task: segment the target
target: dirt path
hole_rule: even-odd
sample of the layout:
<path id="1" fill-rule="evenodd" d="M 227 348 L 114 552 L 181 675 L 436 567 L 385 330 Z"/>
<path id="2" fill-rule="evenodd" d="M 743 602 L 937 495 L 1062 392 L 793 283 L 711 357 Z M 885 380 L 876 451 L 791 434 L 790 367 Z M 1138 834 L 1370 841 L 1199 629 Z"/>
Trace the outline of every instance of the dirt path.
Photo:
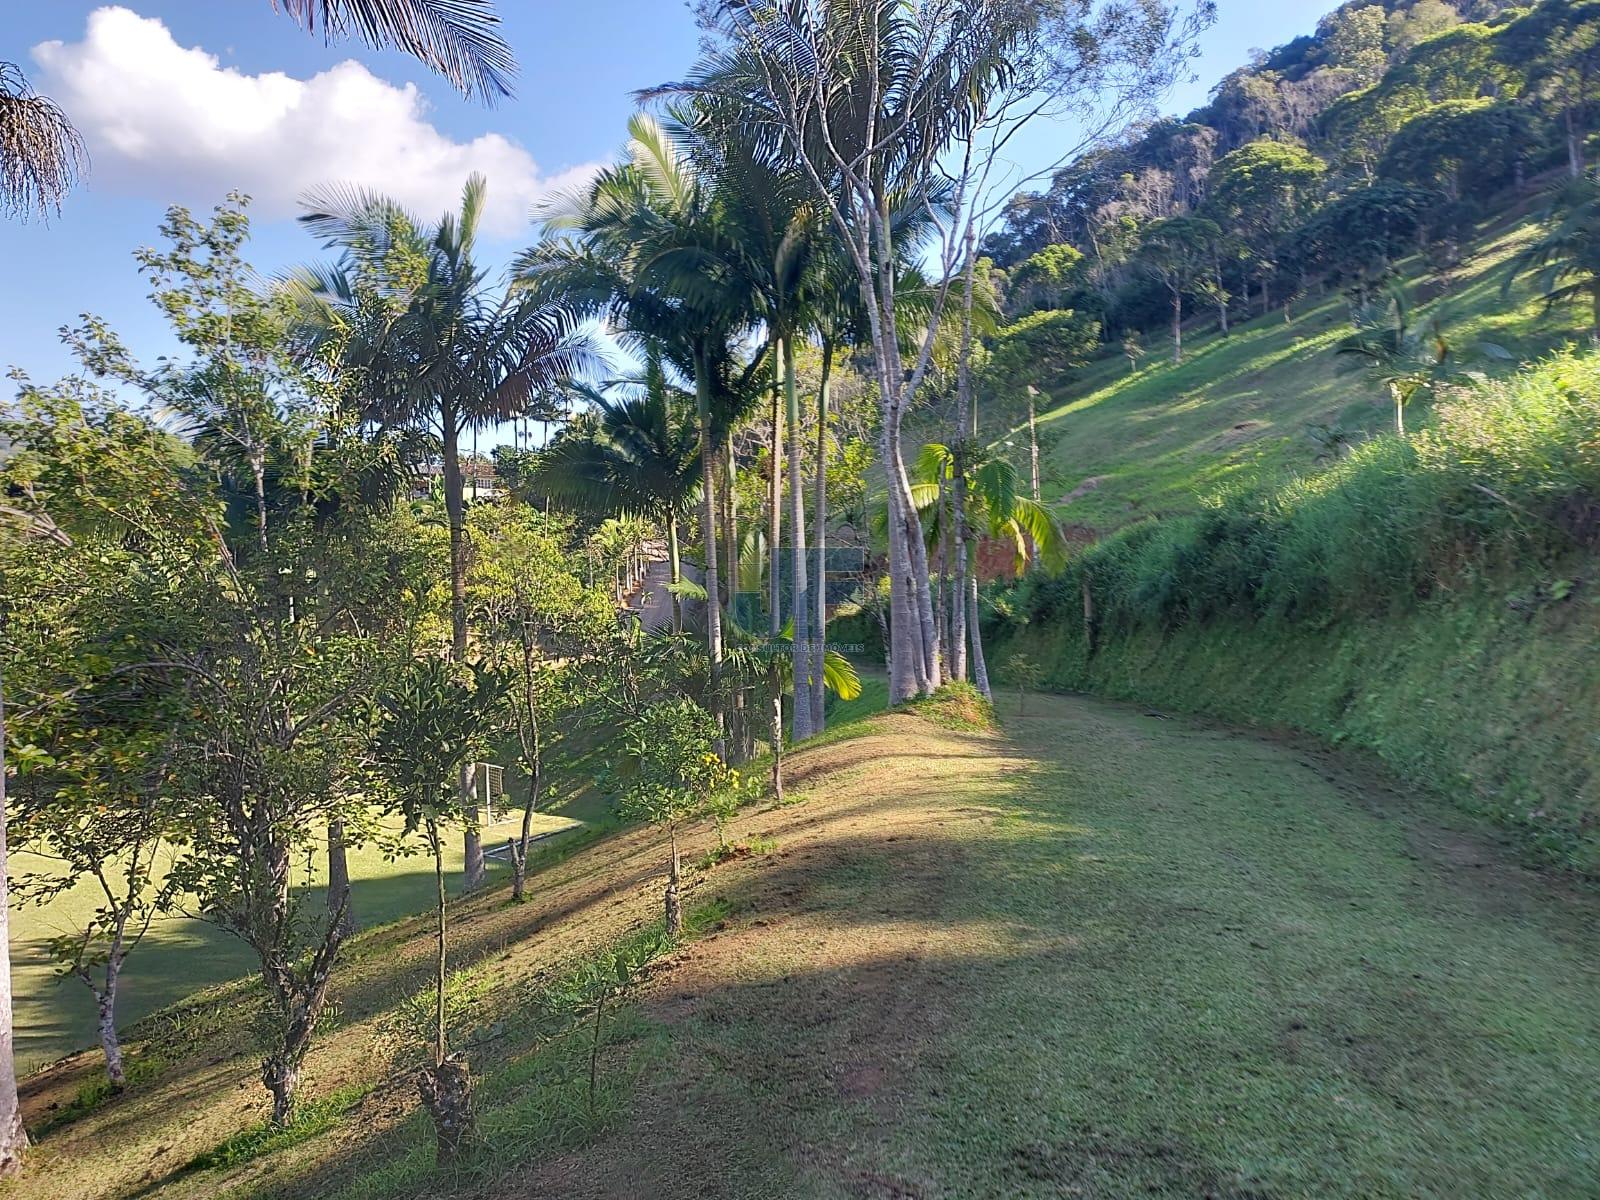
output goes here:
<path id="1" fill-rule="evenodd" d="M 884 718 L 876 734 L 796 756 L 798 805 L 750 816 L 746 831 L 778 839 L 775 853 L 701 882 L 734 907 L 724 929 L 691 945 L 657 978 L 646 1011 L 671 1032 L 672 1055 L 651 1070 L 631 1122 L 615 1138 L 534 1171 L 509 1193 L 531 1197 L 1351 1197 L 1600 1196 L 1600 906 L 1593 894 L 1526 871 L 1434 806 L 1397 796 L 1381 778 L 1300 747 L 1085 700 L 1030 698 L 1033 715 L 1017 718 L 1009 698 L 1006 735 L 957 731 L 909 715 Z"/>

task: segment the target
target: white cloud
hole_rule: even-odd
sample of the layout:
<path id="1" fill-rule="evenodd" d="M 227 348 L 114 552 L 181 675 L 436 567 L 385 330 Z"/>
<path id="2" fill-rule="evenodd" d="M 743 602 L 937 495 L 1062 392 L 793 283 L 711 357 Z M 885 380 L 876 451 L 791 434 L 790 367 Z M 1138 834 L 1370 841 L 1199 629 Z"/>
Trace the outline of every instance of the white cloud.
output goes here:
<path id="1" fill-rule="evenodd" d="M 103 7 L 90 14 L 83 41 L 40 43 L 32 52 L 42 70 L 40 85 L 71 117 L 89 144 L 93 183 L 168 201 L 210 204 L 234 188 L 252 194 L 256 211 L 267 218 L 293 215 L 305 190 L 335 181 L 370 186 L 403 202 L 426 220 L 456 205 L 466 176 L 477 170 L 490 181 L 485 226 L 490 233 L 512 235 L 527 228 L 530 206 L 542 196 L 580 181 L 594 169 L 587 165 L 546 177 L 526 148 L 494 132 L 460 143 L 440 132 L 426 118 L 426 100 L 413 85 L 393 86 L 351 59 L 304 80 L 275 71 L 253 76 L 220 65 L 218 58 L 198 47 L 181 48 L 163 23 L 120 7 Z"/>

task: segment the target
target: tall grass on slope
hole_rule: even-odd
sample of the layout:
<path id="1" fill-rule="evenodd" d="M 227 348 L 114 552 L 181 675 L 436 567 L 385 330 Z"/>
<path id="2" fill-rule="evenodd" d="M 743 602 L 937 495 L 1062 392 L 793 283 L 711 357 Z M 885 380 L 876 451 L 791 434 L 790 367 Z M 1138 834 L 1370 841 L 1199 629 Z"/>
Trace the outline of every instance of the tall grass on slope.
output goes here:
<path id="1" fill-rule="evenodd" d="M 1335 466 L 1275 490 L 1214 496 L 1197 516 L 1142 523 L 1094 545 L 1056 578 L 1031 575 L 1012 592 L 995 597 L 1002 621 L 1041 622 L 1080 621 L 1085 577 L 1102 635 L 1229 616 L 1323 620 L 1385 614 L 1477 580 L 1550 569 L 1600 542 L 1600 355 L 1565 353 L 1502 383 L 1487 383 L 1452 394 L 1437 405 L 1431 425 L 1406 440 L 1384 435 L 1362 444 Z"/>
<path id="2" fill-rule="evenodd" d="M 1412 780 L 1437 788 L 1520 829 L 1557 859 L 1600 869 L 1600 739 L 1593 738 L 1591 703 L 1600 698 L 1600 576 L 1593 559 L 1600 542 L 1600 354 L 1565 352 L 1501 382 L 1485 382 L 1441 398 L 1428 425 L 1405 441 L 1388 434 L 1365 443 L 1330 468 L 1278 488 L 1213 496 L 1198 514 L 1136 525 L 1089 548 L 1058 577 L 1030 576 L 1014 588 L 991 593 L 995 661 L 1013 647 L 1047 664 L 1049 682 L 1309 731 L 1373 749 Z"/>

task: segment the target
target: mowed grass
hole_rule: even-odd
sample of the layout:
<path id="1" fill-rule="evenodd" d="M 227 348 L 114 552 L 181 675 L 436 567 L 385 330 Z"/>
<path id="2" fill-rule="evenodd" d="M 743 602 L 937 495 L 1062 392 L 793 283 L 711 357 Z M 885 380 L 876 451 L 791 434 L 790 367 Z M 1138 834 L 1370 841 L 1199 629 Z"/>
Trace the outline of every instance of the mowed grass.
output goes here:
<path id="1" fill-rule="evenodd" d="M 78 978 L 61 978 L 47 952 L 47 939 L 80 928 L 104 902 L 97 885 L 87 880 L 43 906 L 28 904 L 12 910 L 10 928 L 18 1066 L 24 1075 L 96 1040 L 95 1007 L 89 990 Z M 249 974 L 257 968 L 253 952 L 240 941 L 204 920 L 174 915 L 156 921 L 126 963 L 119 995 L 119 1024 L 126 1031 L 143 1018 L 186 997 L 199 988 Z M 425 910 L 433 901 L 432 863 L 416 855 L 390 860 L 375 844 L 351 849 L 352 904 L 358 925 L 367 929 Z M 319 906 L 326 904 L 326 855 L 320 842 L 301 876 L 304 903 Z M 12 853 L 10 865 L 13 878 L 52 873 L 52 862 L 34 853 Z M 538 814 L 535 833 L 552 833 L 578 828 L 580 823 L 566 815 Z M 463 860 L 461 838 L 447 841 L 447 866 L 454 884 L 459 885 Z M 484 837 L 489 845 L 500 843 L 520 826 L 514 821 L 486 828 Z M 491 880 L 509 871 L 503 862 L 489 859 Z"/>
<path id="2" fill-rule="evenodd" d="M 907 714 L 883 719 L 851 740 L 794 756 L 794 829 L 777 831 L 779 851 L 738 877 L 708 881 L 738 917 L 688 952 L 644 1010 L 670 1032 L 673 1055 L 645 1081 L 633 1125 L 507 1194 L 612 1197 L 1238 1197 L 1594 1197 L 1600 1184 L 1600 897 L 1526 870 L 1452 814 L 1394 791 L 1383 777 L 1309 749 L 1095 701 L 1030 695 L 1025 718 L 1002 696 L 1004 735 L 966 732 Z"/>
<path id="3" fill-rule="evenodd" d="M 1386 392 L 1356 360 L 1336 354 L 1337 343 L 1351 332 L 1349 305 L 1339 291 L 1295 303 L 1287 323 L 1281 311 L 1249 317 L 1238 307 L 1230 337 L 1218 336 L 1213 315 L 1198 307 L 1185 336 L 1185 361 L 1170 363 L 1170 343 L 1155 334 L 1144 339 L 1148 353 L 1136 374 L 1114 349 L 1088 366 L 1038 384 L 1049 395 L 1038 413 L 1042 497 L 1064 523 L 1100 535 L 1145 517 L 1192 512 L 1206 496 L 1228 488 L 1263 486 L 1315 467 L 1323 449 L 1310 434 L 1312 426 L 1334 426 L 1355 441 L 1394 424 Z M 1534 223 L 1510 219 L 1488 230 L 1460 267 L 1442 281 L 1417 258 L 1400 263 L 1400 278 L 1414 304 L 1413 319 L 1419 329 L 1437 320 L 1460 370 L 1502 374 L 1515 367 L 1478 352 L 1478 345 L 1490 341 L 1525 362 L 1587 337 L 1586 313 L 1573 305 L 1547 310 L 1524 283 L 1502 296 L 1506 262 L 1538 232 Z M 1028 447 L 1024 414 L 1012 405 L 992 405 L 983 414 L 985 430 L 1025 467 Z M 1419 401 L 1407 413 L 1408 427 L 1422 421 L 1427 405 Z"/>

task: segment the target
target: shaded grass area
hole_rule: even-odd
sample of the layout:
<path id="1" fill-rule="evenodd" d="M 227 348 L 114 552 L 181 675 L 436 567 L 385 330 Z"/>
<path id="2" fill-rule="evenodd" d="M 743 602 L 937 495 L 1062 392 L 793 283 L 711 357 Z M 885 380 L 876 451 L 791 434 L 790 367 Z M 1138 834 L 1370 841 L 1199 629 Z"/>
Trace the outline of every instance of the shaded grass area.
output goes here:
<path id="1" fill-rule="evenodd" d="M 784 835 L 785 852 L 728 892 L 744 919 L 663 980 L 651 1009 L 673 1029 L 671 1057 L 654 1070 L 633 1126 L 508 1194 L 610 1197 L 1180 1197 L 1187 1198 L 1593 1196 L 1600 1079 L 1600 899 L 1519 868 L 1449 812 L 1396 793 L 1384 779 L 1307 749 L 1092 701 L 1035 696 L 1005 738 L 939 728 L 905 715 L 842 747 L 797 812 L 810 814 L 809 839 Z"/>
<path id="2" fill-rule="evenodd" d="M 44 948 L 48 939 L 88 917 L 103 902 L 93 881 L 86 881 L 42 907 L 28 905 L 12 911 L 11 943 L 18 1064 L 25 1074 L 95 1040 L 95 1007 L 88 989 L 75 979 L 59 980 Z M 202 987 L 247 975 L 257 967 L 253 953 L 235 938 L 203 920 L 173 916 L 157 922 L 126 963 L 119 998 L 119 1022 L 125 1030 Z M 433 902 L 432 867 L 416 855 L 389 860 L 376 845 L 351 849 L 352 902 L 358 925 L 368 929 L 424 910 Z M 325 905 L 325 852 L 315 854 L 310 882 L 303 894 L 308 905 Z M 453 892 L 458 889 L 464 853 L 459 836 L 447 843 L 446 864 Z M 50 871 L 51 863 L 26 852 L 11 854 L 13 875 Z M 535 833 L 579 829 L 578 818 L 565 815 L 542 815 L 536 820 Z M 504 838 L 516 825 L 503 823 L 486 831 L 486 838 Z M 489 859 L 490 880 L 510 874 L 504 863 Z M 582 818 L 599 817 L 594 811 L 583 810 Z"/>

